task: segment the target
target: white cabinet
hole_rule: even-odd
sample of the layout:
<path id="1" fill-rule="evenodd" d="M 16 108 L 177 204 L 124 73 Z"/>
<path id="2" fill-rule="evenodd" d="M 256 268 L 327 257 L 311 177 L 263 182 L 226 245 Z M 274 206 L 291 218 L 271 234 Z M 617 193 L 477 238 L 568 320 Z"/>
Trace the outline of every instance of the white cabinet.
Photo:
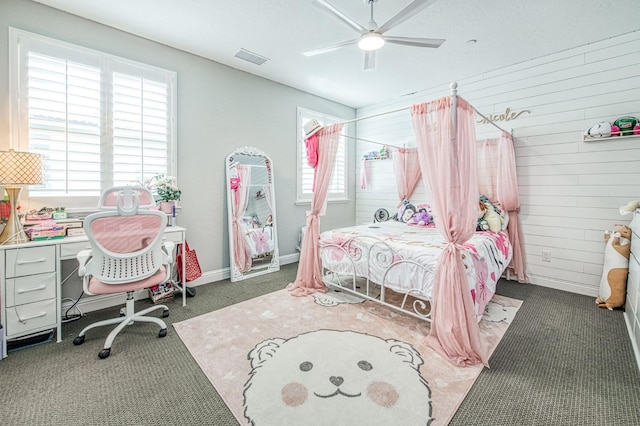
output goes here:
<path id="1" fill-rule="evenodd" d="M 633 224 L 635 224 L 633 231 L 631 242 L 631 253 L 629 261 L 629 273 L 627 283 L 627 289 L 625 309 L 625 316 L 630 336 L 632 340 L 637 362 L 640 368 L 640 210 L 635 210 L 634 215 Z"/>
<path id="2" fill-rule="evenodd" d="M 57 316 L 57 275 L 56 246 L 25 247 L 3 250 L 2 268 L 3 272 L 1 282 L 3 289 L 4 317 L 3 322 L 7 339 L 19 338 L 26 335 L 51 329 L 57 328 L 59 322 Z"/>

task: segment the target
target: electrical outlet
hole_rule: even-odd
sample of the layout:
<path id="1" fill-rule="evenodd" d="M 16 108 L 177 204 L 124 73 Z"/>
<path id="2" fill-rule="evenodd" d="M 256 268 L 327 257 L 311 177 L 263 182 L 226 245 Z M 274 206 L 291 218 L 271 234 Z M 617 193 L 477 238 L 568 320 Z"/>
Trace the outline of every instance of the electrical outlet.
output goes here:
<path id="1" fill-rule="evenodd" d="M 542 250 L 542 261 L 547 262 L 551 262 L 551 252 L 548 250 Z"/>

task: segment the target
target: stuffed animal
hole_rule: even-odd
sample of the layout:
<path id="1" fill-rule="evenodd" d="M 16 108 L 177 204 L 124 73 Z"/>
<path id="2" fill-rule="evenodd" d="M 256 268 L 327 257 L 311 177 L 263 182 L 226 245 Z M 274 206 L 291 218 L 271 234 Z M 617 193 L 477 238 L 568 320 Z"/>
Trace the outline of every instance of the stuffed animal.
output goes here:
<path id="1" fill-rule="evenodd" d="M 584 132 L 584 138 L 595 138 L 610 137 L 612 132 L 612 125 L 608 122 L 602 122 L 596 124 L 592 126 Z"/>
<path id="2" fill-rule="evenodd" d="M 412 217 L 407 223 L 408 225 L 417 226 L 427 226 L 430 222 L 431 224 L 431 217 L 430 215 L 426 209 L 419 209 L 419 211 L 415 213 Z"/>
<path id="3" fill-rule="evenodd" d="M 621 206 L 619 210 L 621 215 L 625 215 L 631 213 L 635 210 L 639 208 L 640 208 L 640 200 L 633 200 L 635 201 L 630 201 L 630 202 L 623 206 Z"/>
<path id="4" fill-rule="evenodd" d="M 485 221 L 490 231 L 498 232 L 502 230 L 502 220 L 499 214 L 495 210 L 492 204 L 486 202 L 480 201 L 479 204 L 482 216 L 480 219 L 481 221 Z"/>
<path id="5" fill-rule="evenodd" d="M 600 308 L 606 308 L 610 310 L 623 306 L 625 299 L 626 288 L 630 251 L 630 246 L 631 230 L 628 226 L 615 224 L 612 232 L 605 230 L 604 239 L 606 243 L 604 258 L 603 272 L 600 284 L 599 293 L 596 302 Z"/>
<path id="6" fill-rule="evenodd" d="M 395 220 L 405 223 L 409 222 L 413 216 L 417 212 L 417 208 L 408 200 L 403 200 L 403 201 L 397 212 L 395 216 Z"/>

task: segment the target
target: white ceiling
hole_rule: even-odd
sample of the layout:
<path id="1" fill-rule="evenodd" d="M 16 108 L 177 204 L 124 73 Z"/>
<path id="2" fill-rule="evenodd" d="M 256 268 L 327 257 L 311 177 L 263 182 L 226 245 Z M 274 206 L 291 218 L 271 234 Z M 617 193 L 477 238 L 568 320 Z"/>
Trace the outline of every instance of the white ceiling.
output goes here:
<path id="1" fill-rule="evenodd" d="M 36 0 L 40 3 L 225 64 L 232 67 L 353 107 L 360 107 L 546 55 L 640 29 L 640 0 L 440 0 L 391 30 L 385 35 L 447 39 L 439 49 L 421 48 L 388 44 L 378 51 L 376 70 L 363 71 L 364 54 L 354 45 L 317 56 L 305 57 L 302 52 L 357 38 L 359 34 L 329 14 L 312 6 L 310 0 Z M 369 19 L 369 7 L 364 0 L 328 0 L 338 9 L 365 27 Z M 374 18 L 380 26 L 412 1 L 410 0 L 379 0 L 374 6 Z M 242 48 L 268 58 L 267 62 L 260 66 L 238 59 L 234 55 Z M 478 40 L 476 44 L 467 44 L 470 39 Z"/>

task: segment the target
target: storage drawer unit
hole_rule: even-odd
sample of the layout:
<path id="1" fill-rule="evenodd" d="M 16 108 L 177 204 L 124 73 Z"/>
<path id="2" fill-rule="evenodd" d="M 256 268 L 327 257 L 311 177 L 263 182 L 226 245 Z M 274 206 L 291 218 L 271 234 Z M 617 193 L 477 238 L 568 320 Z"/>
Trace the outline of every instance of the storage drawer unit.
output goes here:
<path id="1" fill-rule="evenodd" d="M 635 210 L 634 215 L 633 224 L 635 225 L 633 229 L 631 243 L 631 253 L 629 261 L 629 273 L 627 283 L 627 290 L 625 306 L 625 315 L 630 336 L 632 340 L 637 359 L 640 368 L 640 210 Z"/>
<path id="2" fill-rule="evenodd" d="M 58 324 L 57 305 L 57 269 L 56 248 L 53 244 L 44 246 L 11 248 L 4 251 L 4 276 L 2 280 L 4 298 L 5 326 L 6 339 L 11 339 L 46 330 L 57 328 Z"/>

